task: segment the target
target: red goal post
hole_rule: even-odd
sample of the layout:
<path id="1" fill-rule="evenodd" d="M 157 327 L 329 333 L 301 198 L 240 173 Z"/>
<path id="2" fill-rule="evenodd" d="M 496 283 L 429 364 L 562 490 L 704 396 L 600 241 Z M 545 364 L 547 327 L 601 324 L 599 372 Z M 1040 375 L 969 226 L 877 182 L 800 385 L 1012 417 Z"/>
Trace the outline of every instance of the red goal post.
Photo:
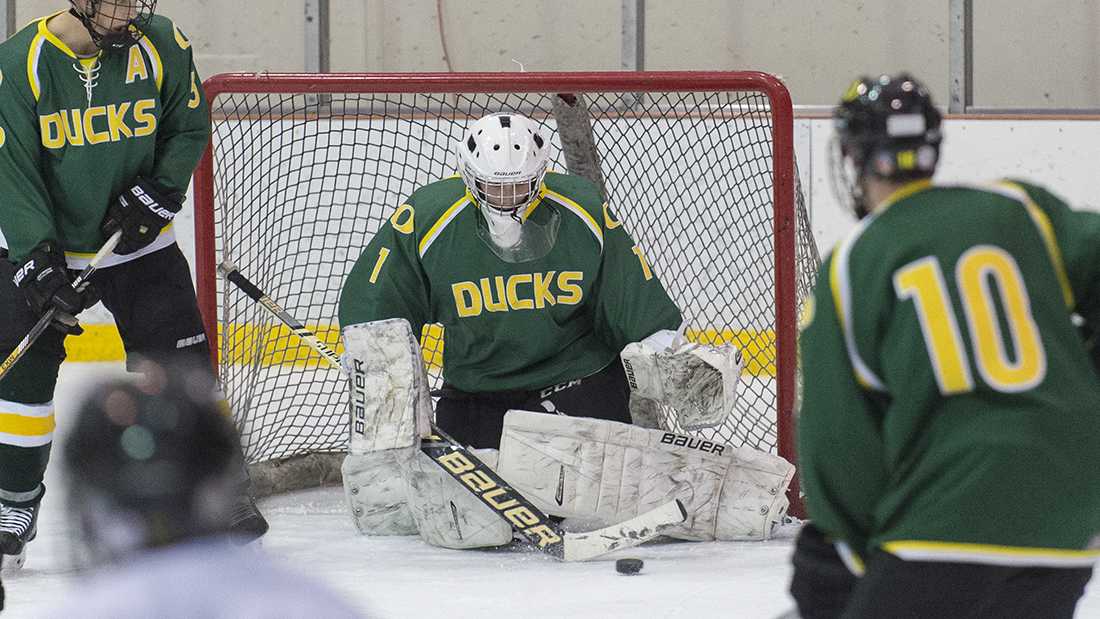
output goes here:
<path id="1" fill-rule="evenodd" d="M 797 310 L 812 284 L 817 257 L 797 182 L 791 98 L 778 78 L 761 72 L 582 72 L 552 73 L 220 74 L 205 82 L 215 133 L 194 177 L 197 290 L 212 348 L 251 463 L 278 461 L 308 452 L 338 452 L 346 439 L 339 381 L 310 359 L 310 353 L 241 302 L 217 280 L 217 263 L 229 258 L 290 311 L 334 345 L 338 343 L 334 309 L 340 280 L 372 233 L 416 186 L 454 172 L 447 141 L 480 114 L 509 109 L 532 116 L 550 129 L 557 152 L 551 168 L 580 174 L 584 158 L 568 135 L 559 94 L 576 95 L 594 156 L 596 181 L 603 182 L 606 196 L 685 312 L 693 339 L 735 341 L 746 352 L 747 368 L 742 398 L 758 398 L 737 427 L 701 433 L 708 438 L 773 450 L 794 461 L 794 412 L 797 384 Z M 425 339 L 426 361 L 441 352 Z M 723 262 L 731 255 L 743 262 Z"/>

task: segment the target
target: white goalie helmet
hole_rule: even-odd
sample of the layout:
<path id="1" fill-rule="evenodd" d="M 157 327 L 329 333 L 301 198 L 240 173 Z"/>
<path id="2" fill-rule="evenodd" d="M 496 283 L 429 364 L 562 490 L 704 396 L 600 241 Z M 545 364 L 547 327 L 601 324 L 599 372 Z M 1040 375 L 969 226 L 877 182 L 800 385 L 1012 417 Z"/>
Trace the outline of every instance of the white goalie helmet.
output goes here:
<path id="1" fill-rule="evenodd" d="M 536 199 L 548 165 L 548 144 L 535 123 L 524 116 L 508 113 L 496 113 L 483 117 L 470 126 L 456 147 L 458 166 L 462 178 L 479 205 L 507 213 L 521 212 Z"/>
<path id="2" fill-rule="evenodd" d="M 509 262 L 524 262 L 544 255 L 553 247 L 559 223 L 556 212 L 537 213 L 540 209 L 528 209 L 538 199 L 549 161 L 549 144 L 533 121 L 523 116 L 510 113 L 496 113 L 481 118 L 469 127 L 455 149 L 458 169 L 464 182 L 482 214 L 478 229 L 479 235 L 500 258 Z"/>

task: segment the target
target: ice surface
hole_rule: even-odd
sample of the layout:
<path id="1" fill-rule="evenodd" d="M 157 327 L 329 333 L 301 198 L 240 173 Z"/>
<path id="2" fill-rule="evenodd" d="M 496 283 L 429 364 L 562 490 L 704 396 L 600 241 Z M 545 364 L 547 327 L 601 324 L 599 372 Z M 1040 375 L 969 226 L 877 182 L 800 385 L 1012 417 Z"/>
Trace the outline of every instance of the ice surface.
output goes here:
<path id="1" fill-rule="evenodd" d="M 505 616 L 520 613 L 527 617 L 611 618 L 692 617 L 773 618 L 793 606 L 788 594 L 790 540 L 757 543 L 675 543 L 650 545 L 611 554 L 604 560 L 578 564 L 562 564 L 540 554 L 512 551 L 450 551 L 432 548 L 413 538 L 369 538 L 358 535 L 344 509 L 341 489 L 317 489 L 268 499 L 261 505 L 273 526 L 264 541 L 264 551 L 327 584 L 371 616 L 400 618 L 442 614 L 450 618 Z M 38 538 L 30 545 L 27 565 L 22 571 L 4 575 L 8 606 L 3 619 L 34 618 L 65 597 L 77 577 L 69 544 L 74 527 L 65 516 L 59 452 L 55 452 L 49 474 Z M 122 364 L 65 364 L 57 398 L 59 436 L 63 437 L 68 413 L 89 384 L 101 376 L 122 376 Z M 645 559 L 645 568 L 637 577 L 616 574 L 613 561 L 626 555 Z M 1079 605 L 1077 616 L 1100 618 L 1100 592 L 1094 584 Z"/>

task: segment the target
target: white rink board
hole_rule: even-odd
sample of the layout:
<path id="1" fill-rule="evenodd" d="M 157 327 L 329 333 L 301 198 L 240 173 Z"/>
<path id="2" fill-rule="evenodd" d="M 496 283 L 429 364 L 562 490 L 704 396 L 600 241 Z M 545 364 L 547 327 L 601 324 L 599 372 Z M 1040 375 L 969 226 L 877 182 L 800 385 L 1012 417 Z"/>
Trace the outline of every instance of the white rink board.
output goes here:
<path id="1" fill-rule="evenodd" d="M 1077 209 L 1100 210 L 1100 178 L 1095 171 L 1100 158 L 1100 120 L 1048 120 L 950 119 L 945 121 L 942 159 L 935 181 L 947 184 L 965 183 L 980 184 L 1008 177 L 1017 178 L 1045 186 Z M 823 255 L 855 225 L 854 217 L 839 206 L 833 195 L 829 181 L 828 144 L 833 135 L 831 120 L 809 120 L 796 122 L 796 139 L 805 141 L 799 145 L 798 157 L 803 186 L 806 191 L 814 236 Z M 807 166 L 805 152 L 813 155 Z"/>

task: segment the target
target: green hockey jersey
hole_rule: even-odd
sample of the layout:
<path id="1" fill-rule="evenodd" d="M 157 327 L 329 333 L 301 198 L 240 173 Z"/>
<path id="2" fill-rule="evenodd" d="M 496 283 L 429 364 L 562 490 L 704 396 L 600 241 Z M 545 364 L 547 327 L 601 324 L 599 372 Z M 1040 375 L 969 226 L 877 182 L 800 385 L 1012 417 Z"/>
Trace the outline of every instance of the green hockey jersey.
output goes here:
<path id="1" fill-rule="evenodd" d="M 53 15 L 37 20 L 0 45 L 0 227 L 14 262 L 20 260 L 38 243 L 49 238 L 60 243 L 68 255 L 70 266 L 78 269 L 105 241 L 98 229 L 109 204 L 140 175 L 150 179 L 168 191 L 182 195 L 209 139 L 210 120 L 199 77 L 193 65 L 191 43 L 166 17 L 154 16 L 143 39 L 125 52 L 103 52 L 91 58 L 80 58 L 46 27 Z M 173 240 L 170 227 L 151 246 L 127 259 L 161 248 Z"/>
<path id="2" fill-rule="evenodd" d="M 548 173 L 538 201 L 526 211 L 532 219 L 557 210 L 560 223 L 555 244 L 544 257 L 511 264 L 499 258 L 477 234 L 480 212 L 458 176 L 433 183 L 413 193 L 395 212 L 362 253 L 342 288 L 339 317 L 342 326 L 392 318 L 406 318 L 417 334 L 425 324 L 440 323 L 444 328 L 443 377 L 456 388 L 470 392 L 535 389 L 595 373 L 615 360 L 623 347 L 663 329 L 676 329 L 682 318 L 641 251 L 604 202 L 595 186 L 579 177 Z"/>
<path id="3" fill-rule="evenodd" d="M 800 343 L 804 388 L 799 424 L 799 461 L 809 516 L 822 530 L 860 555 L 878 547 L 903 559 L 1065 567 L 1090 566 L 1100 552 L 1096 536 L 1100 531 L 1100 381 L 1070 316 L 1076 312 L 1094 326 L 1100 321 L 1100 214 L 1073 211 L 1046 190 L 1019 182 L 1004 182 L 985 188 L 939 187 L 922 180 L 902 188 L 839 244 L 822 266 L 813 300 L 804 310 Z"/>

